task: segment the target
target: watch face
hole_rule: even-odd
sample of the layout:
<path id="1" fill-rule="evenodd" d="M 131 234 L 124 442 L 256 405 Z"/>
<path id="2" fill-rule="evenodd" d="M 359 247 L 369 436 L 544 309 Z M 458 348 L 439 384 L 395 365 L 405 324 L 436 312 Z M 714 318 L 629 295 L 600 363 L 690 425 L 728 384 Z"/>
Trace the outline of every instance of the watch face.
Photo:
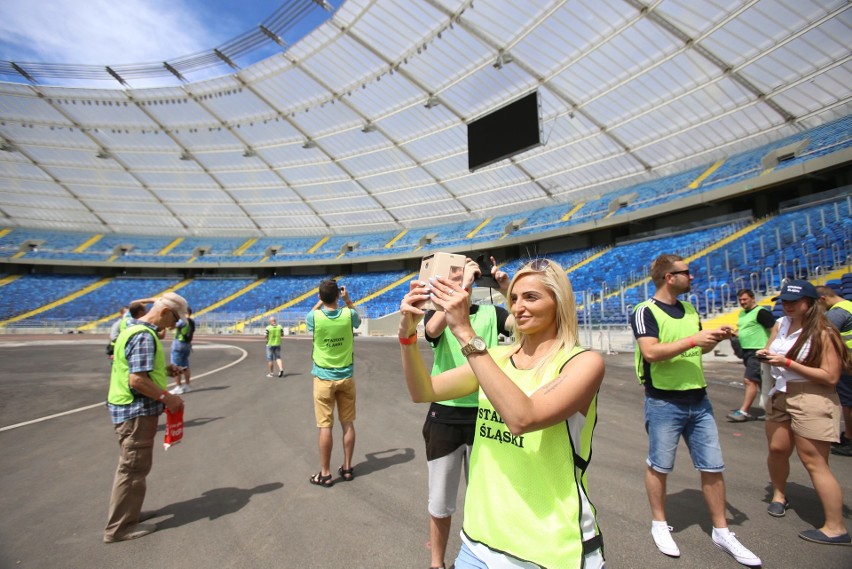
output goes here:
<path id="1" fill-rule="evenodd" d="M 474 337 L 471 343 L 474 348 L 478 351 L 483 351 L 487 350 L 487 346 L 485 342 L 482 338 L 478 337 Z"/>

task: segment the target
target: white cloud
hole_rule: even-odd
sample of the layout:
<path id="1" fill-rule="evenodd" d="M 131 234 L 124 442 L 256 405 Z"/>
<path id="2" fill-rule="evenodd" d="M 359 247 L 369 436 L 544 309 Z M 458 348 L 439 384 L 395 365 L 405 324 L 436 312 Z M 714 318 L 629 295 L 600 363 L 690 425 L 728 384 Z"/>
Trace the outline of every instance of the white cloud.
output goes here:
<path id="1" fill-rule="evenodd" d="M 224 40 L 220 37 L 215 38 L 200 18 L 203 14 L 191 8 L 185 0 L 3 0 L 0 9 L 0 59 L 24 62 L 36 62 L 114 65 L 155 62 L 167 60 L 211 49 Z"/>

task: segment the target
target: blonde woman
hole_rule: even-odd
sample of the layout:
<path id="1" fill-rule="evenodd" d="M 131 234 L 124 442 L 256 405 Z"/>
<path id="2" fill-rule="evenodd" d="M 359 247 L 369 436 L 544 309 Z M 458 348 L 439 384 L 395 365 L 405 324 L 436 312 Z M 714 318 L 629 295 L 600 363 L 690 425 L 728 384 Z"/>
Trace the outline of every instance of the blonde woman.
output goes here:
<path id="1" fill-rule="evenodd" d="M 836 388 L 842 369 L 852 370 L 852 360 L 837 331 L 827 322 L 815 288 L 809 281 L 791 280 L 784 285 L 779 296 L 784 313 L 770 337 L 766 349 L 757 351 L 757 356 L 770 365 L 775 384 L 769 395 L 765 427 L 769 450 L 767 463 L 774 494 L 767 512 L 774 517 L 783 517 L 789 505 L 785 491 L 790 459 L 794 446 L 810 477 L 824 510 L 825 522 L 821 528 L 802 531 L 799 535 L 802 539 L 821 544 L 852 545 L 852 541 L 843 521 L 841 487 L 829 468 L 828 462 L 831 443 L 839 440 L 841 410 Z"/>
<path id="2" fill-rule="evenodd" d="M 580 348 L 574 295 L 565 271 L 556 263 L 541 258 L 522 267 L 511 281 L 507 292 L 508 308 L 515 321 L 515 343 L 490 349 L 474 333 L 469 316 L 470 297 L 460 285 L 438 276 L 429 283 L 414 281 L 402 302 L 399 335 L 404 374 L 411 397 L 416 402 L 441 401 L 479 392 L 479 407 L 465 507 L 461 550 L 455 564 L 456 569 L 559 567 L 604 567 L 601 533 L 586 488 L 586 471 L 591 455 L 592 434 L 596 420 L 596 396 L 604 375 L 604 364 L 599 354 Z M 416 345 L 416 328 L 424 313 L 419 307 L 429 298 L 445 312 L 448 329 L 460 343 L 468 363 L 431 377 Z"/>

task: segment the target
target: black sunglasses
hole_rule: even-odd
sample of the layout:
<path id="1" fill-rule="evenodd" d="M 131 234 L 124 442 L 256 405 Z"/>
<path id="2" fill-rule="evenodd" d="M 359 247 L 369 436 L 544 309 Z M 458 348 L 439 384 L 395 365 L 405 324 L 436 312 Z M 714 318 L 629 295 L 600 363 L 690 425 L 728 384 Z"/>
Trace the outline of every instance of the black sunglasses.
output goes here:
<path id="1" fill-rule="evenodd" d="M 674 275 L 683 275 L 690 276 L 690 274 L 691 274 L 689 269 L 685 269 L 687 270 L 676 271 L 672 271 L 667 274 Z"/>

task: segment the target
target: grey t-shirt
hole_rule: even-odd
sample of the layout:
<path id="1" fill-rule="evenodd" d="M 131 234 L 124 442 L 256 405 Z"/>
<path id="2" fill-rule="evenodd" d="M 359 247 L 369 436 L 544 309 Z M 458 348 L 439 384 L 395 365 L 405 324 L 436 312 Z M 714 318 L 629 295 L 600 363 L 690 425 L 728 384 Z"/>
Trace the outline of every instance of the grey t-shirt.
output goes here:
<path id="1" fill-rule="evenodd" d="M 852 330 L 852 314 L 843 309 L 831 309 L 826 312 L 826 317 L 839 331 L 843 332 Z"/>

